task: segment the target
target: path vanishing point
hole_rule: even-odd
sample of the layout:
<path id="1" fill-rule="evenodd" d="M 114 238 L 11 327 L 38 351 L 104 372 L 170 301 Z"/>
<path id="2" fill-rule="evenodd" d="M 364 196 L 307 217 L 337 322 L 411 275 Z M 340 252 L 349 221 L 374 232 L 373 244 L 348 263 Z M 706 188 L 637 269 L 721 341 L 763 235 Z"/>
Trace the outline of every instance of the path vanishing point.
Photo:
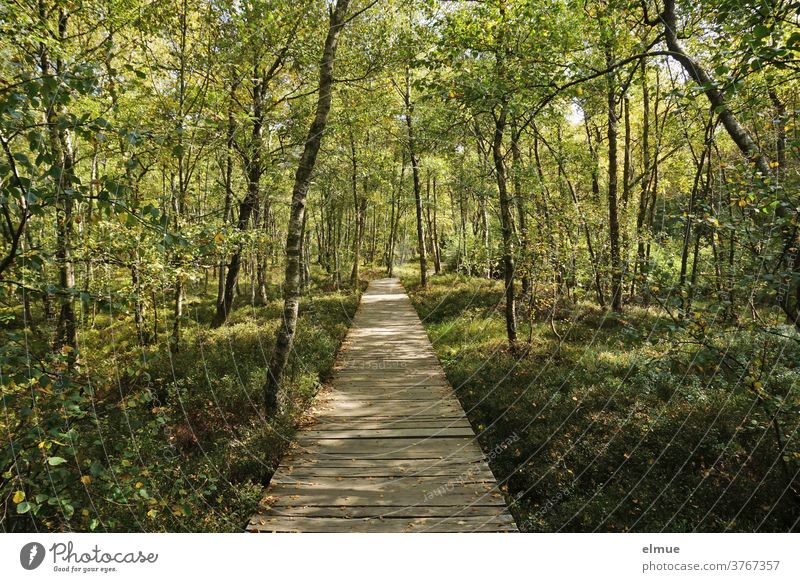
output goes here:
<path id="1" fill-rule="evenodd" d="M 316 423 L 298 432 L 298 438 L 272 478 L 261 512 L 251 518 L 247 530 L 257 532 L 512 532 L 518 530 L 478 443 L 470 424 L 447 379 L 410 299 L 397 279 L 372 280 L 363 297 L 344 343 L 331 388 L 318 396 Z"/>

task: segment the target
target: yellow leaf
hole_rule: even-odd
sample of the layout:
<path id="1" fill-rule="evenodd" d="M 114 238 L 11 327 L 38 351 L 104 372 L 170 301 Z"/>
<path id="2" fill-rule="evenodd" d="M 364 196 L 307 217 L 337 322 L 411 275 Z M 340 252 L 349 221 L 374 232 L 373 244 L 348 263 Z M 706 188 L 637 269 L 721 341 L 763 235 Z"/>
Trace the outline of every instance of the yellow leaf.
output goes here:
<path id="1" fill-rule="evenodd" d="M 143 487 L 143 483 L 141 482 L 136 482 L 135 487 L 137 489 L 141 489 L 139 488 Z"/>
<path id="2" fill-rule="evenodd" d="M 19 504 L 25 500 L 25 494 L 23 491 L 19 490 L 14 493 L 13 500 L 14 504 Z"/>
<path id="3" fill-rule="evenodd" d="M 221 233 L 217 233 L 214 238 L 214 240 L 216 243 L 220 243 L 224 241 L 225 238 L 223 234 Z"/>
<path id="4" fill-rule="evenodd" d="M 90 485 L 92 482 L 92 477 L 89 475 L 83 475 L 80 480 L 82 484 L 86 486 Z"/>

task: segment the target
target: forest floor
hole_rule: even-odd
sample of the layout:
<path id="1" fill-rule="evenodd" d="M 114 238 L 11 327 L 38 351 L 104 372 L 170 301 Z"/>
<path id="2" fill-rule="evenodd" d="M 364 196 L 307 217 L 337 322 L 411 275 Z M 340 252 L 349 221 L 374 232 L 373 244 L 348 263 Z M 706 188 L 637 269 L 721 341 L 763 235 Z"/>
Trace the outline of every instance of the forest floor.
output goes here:
<path id="1" fill-rule="evenodd" d="M 162 318 L 157 342 L 140 343 L 127 305 L 115 305 L 82 320 L 80 331 L 80 374 L 76 379 L 69 437 L 43 435 L 35 423 L 29 434 L 19 435 L 19 447 L 46 450 L 49 456 L 66 460 L 50 470 L 51 485 L 31 486 L 28 495 L 39 519 L 51 529 L 68 528 L 75 531 L 239 531 L 255 511 L 272 474 L 321 384 L 331 377 L 336 355 L 358 305 L 360 289 L 331 290 L 328 283 L 316 278 L 302 302 L 297 335 L 286 374 L 286 406 L 281 417 L 265 421 L 263 414 L 263 384 L 283 304 L 276 285 L 271 286 L 268 304 L 250 304 L 249 288 L 244 285 L 227 325 L 211 329 L 215 288 L 198 282 L 189 289 L 186 314 L 179 350 L 171 351 Z M 47 340 L 28 334 L 30 353 L 47 352 Z M 51 492 L 62 480 L 66 485 L 57 496 Z M 153 312 L 147 311 L 146 320 L 151 327 Z M 16 528 L 26 528 L 22 516 Z"/>
<path id="2" fill-rule="evenodd" d="M 403 269 L 402 278 L 449 379 L 474 428 L 484 451 L 495 451 L 500 443 L 514 442 L 491 458 L 490 465 L 507 495 L 521 531 L 785 531 L 795 526 L 799 511 L 787 491 L 785 476 L 773 460 L 780 454 L 769 422 L 759 412 L 759 399 L 736 380 L 696 364 L 696 352 L 684 348 L 680 338 L 667 329 L 656 309 L 630 305 L 622 316 L 612 316 L 589 303 L 560 306 L 552 324 L 545 318 L 531 320 L 520 312 L 523 355 L 512 354 L 506 342 L 502 282 L 451 274 L 430 277 L 427 289 L 421 289 L 416 271 Z M 746 356 L 753 348 L 745 336 L 729 338 L 726 357 Z M 797 356 L 796 347 L 788 346 L 788 367 Z M 796 427 L 786 427 L 787 434 L 796 435 Z"/>

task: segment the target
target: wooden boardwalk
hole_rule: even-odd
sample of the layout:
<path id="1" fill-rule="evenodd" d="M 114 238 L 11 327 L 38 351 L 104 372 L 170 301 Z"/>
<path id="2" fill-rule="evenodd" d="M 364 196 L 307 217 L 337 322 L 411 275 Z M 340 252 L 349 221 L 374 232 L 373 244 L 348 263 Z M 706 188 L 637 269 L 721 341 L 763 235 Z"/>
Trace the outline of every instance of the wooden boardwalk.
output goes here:
<path id="1" fill-rule="evenodd" d="M 247 530 L 261 532 L 505 532 L 518 530 L 461 406 L 451 388 L 409 298 L 396 278 L 373 281 L 363 296 L 340 357 L 332 388 L 319 398 L 316 424 L 301 431 L 295 444 L 273 476 L 264 505 L 270 507 L 251 518 Z"/>

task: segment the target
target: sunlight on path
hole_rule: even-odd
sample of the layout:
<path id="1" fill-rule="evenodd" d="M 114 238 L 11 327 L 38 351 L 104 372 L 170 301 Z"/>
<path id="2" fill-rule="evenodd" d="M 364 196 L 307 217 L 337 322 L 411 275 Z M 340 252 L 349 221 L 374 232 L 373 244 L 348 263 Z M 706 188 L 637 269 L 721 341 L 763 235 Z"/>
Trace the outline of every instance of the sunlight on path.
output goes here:
<path id="1" fill-rule="evenodd" d="M 374 280 L 364 295 L 344 345 L 331 390 L 318 399 L 316 424 L 300 432 L 296 444 L 273 476 L 264 504 L 270 508 L 252 518 L 247 530 L 263 532 L 426 532 L 516 531 L 516 527 L 462 408 L 448 382 L 411 302 L 397 279 Z"/>

